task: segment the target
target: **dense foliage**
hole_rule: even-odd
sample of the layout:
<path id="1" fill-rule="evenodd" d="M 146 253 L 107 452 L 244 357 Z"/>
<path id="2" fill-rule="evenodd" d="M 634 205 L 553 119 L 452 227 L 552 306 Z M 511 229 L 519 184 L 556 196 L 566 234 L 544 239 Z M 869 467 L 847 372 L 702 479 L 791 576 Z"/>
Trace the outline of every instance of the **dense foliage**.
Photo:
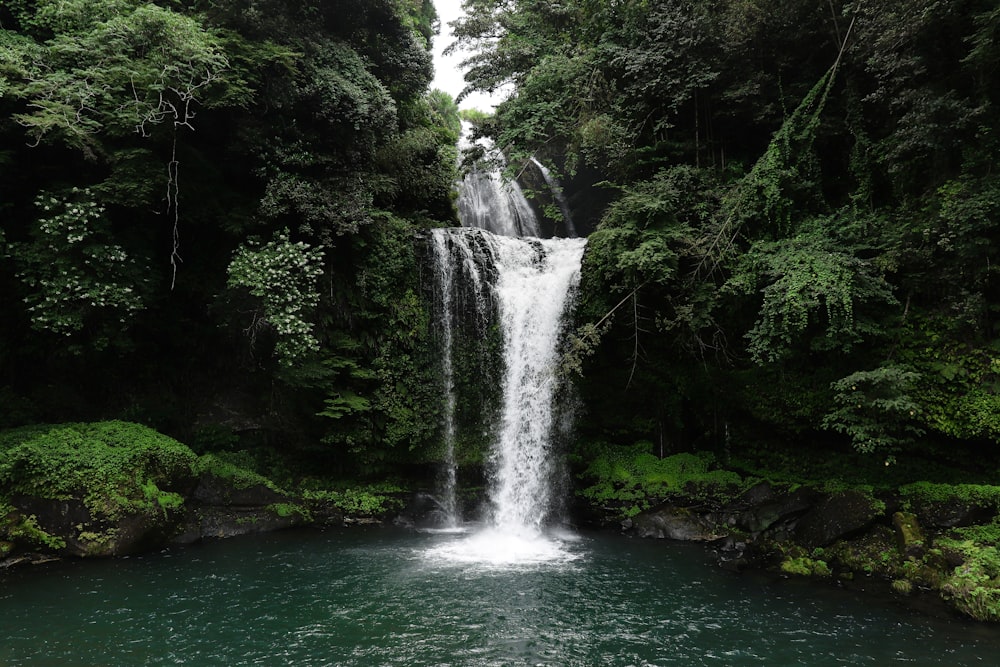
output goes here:
<path id="1" fill-rule="evenodd" d="M 595 182 L 608 193 L 585 259 L 577 339 L 566 367 L 583 372 L 579 383 L 589 415 L 582 425 L 584 440 L 624 443 L 647 440 L 656 451 L 715 450 L 727 455 L 751 438 L 808 440 L 825 449 L 841 442 L 891 461 L 930 442 L 940 456 L 961 442 L 994 454 L 998 411 L 996 246 L 1000 220 L 994 164 L 998 155 L 998 8 L 991 0 L 847 1 L 757 0 L 566 2 L 469 0 L 457 34 L 470 53 L 469 89 L 512 88 L 513 93 L 480 128 L 520 159 L 536 155 L 562 174 L 570 200 L 584 207 Z"/>
<path id="2" fill-rule="evenodd" d="M 236 0 L 11 0 L 0 3 L 0 300 L 0 428 L 36 422 L 124 418 L 154 426 L 208 452 L 267 444 L 293 452 L 311 448 L 334 469 L 357 473 L 379 465 L 420 462 L 434 455 L 437 380 L 412 237 L 417 229 L 452 223 L 459 110 L 448 94 L 428 90 L 437 17 L 431 0 L 244 3 Z"/>
<path id="3" fill-rule="evenodd" d="M 535 156 L 559 176 L 581 228 L 592 222 L 575 332 L 562 368 L 579 376 L 581 467 L 590 466 L 589 448 L 642 445 L 659 456 L 694 449 L 728 460 L 753 440 L 796 441 L 817 449 L 847 445 L 890 462 L 907 453 L 949 456 L 958 442 L 990 454 L 1000 432 L 1000 372 L 995 250 L 1000 184 L 995 174 L 1000 12 L 991 1 L 674 0 L 467 0 L 455 34 L 469 52 L 469 88 L 513 91 L 493 115 L 466 113 L 506 151 L 512 169 Z M 459 110 L 448 94 L 427 91 L 437 18 L 431 0 L 244 2 L 236 0 L 10 0 L 0 3 L 0 309 L 0 426 L 127 418 L 176 436 L 202 454 L 266 445 L 354 474 L 432 461 L 437 455 L 441 390 L 426 277 L 414 232 L 452 222 Z"/>

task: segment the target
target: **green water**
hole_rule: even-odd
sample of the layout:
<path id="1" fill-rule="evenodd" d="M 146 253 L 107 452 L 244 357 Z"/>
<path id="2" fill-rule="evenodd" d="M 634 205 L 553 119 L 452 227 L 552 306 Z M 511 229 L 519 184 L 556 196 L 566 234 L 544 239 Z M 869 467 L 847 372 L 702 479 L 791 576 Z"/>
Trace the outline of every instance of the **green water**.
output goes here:
<path id="1" fill-rule="evenodd" d="M 130 665 L 153 664 L 226 665 L 811 665 L 1000 665 L 1000 629 L 914 614 L 881 599 L 791 580 L 725 573 L 708 562 L 704 549 L 679 544 L 588 535 L 560 544 L 560 558 L 519 564 L 477 564 L 440 556 L 467 537 L 385 529 L 326 532 L 292 532 L 218 542 L 141 557 L 96 562 L 62 563 L 0 573 L 0 665 Z"/>

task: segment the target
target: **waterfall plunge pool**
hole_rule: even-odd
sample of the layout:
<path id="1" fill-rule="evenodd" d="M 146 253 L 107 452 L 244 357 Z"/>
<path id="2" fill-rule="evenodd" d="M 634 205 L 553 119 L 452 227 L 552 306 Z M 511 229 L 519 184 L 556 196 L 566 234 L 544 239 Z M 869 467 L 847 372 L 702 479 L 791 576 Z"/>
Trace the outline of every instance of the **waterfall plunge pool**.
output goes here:
<path id="1" fill-rule="evenodd" d="M 481 534 L 417 532 L 391 527 L 325 532 L 293 531 L 225 540 L 124 559 L 58 563 L 0 573 L 0 665 L 358 665 L 578 666 L 729 665 L 991 665 L 1000 653 L 1000 632 L 996 628 L 921 615 L 896 606 L 893 602 L 803 581 L 724 572 L 711 564 L 703 547 L 602 534 L 562 535 L 548 540 L 556 556 L 495 561 L 460 557 Z"/>

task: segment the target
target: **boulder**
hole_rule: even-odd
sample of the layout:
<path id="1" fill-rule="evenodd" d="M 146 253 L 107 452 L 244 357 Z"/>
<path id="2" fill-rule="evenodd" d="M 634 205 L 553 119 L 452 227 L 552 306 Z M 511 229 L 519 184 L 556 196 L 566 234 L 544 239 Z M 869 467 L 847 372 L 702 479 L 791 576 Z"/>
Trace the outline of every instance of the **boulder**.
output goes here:
<path id="1" fill-rule="evenodd" d="M 12 500 L 21 518 L 30 519 L 32 524 L 52 537 L 52 544 L 36 546 L 54 550 L 62 555 L 82 557 L 103 557 L 128 555 L 142 552 L 163 543 L 175 530 L 179 520 L 178 512 L 157 507 L 125 507 L 114 513 L 94 515 L 81 499 L 59 500 L 47 499 L 28 496 L 17 496 Z M 53 548 L 55 541 L 61 541 L 65 545 Z"/>
<path id="2" fill-rule="evenodd" d="M 912 510 L 921 525 L 936 529 L 955 528 L 990 523 L 997 512 L 995 507 L 989 502 L 954 497 L 941 500 L 931 500 L 917 499 L 912 504 Z"/>
<path id="3" fill-rule="evenodd" d="M 250 534 L 263 533 L 303 525 L 307 520 L 307 515 L 299 512 L 281 512 L 273 506 L 261 507 L 206 506 L 188 513 L 180 531 L 171 541 L 180 544 L 189 544 L 208 538 L 226 538 Z"/>
<path id="4" fill-rule="evenodd" d="M 717 533 L 715 526 L 703 516 L 687 508 L 663 505 L 637 515 L 632 521 L 631 532 L 639 537 L 662 538 L 684 541 L 692 541 L 701 542 L 714 541 L 726 535 Z"/>
<path id="5" fill-rule="evenodd" d="M 758 485 L 749 490 L 744 496 L 747 500 L 755 500 L 759 502 L 742 512 L 737 518 L 736 523 L 739 528 L 751 533 L 758 533 L 772 527 L 780 521 L 791 519 L 808 511 L 813 507 L 817 494 L 809 489 L 801 487 L 793 492 L 784 494 L 776 494 L 768 484 L 767 489 L 757 489 L 762 485 Z M 751 494 L 756 489 L 755 493 Z"/>
<path id="6" fill-rule="evenodd" d="M 882 512 L 882 507 L 879 502 L 869 495 L 855 490 L 849 490 L 831 494 L 822 499 L 799 520 L 795 533 L 796 541 L 807 547 L 825 547 L 840 539 L 859 532 L 870 526 Z"/>

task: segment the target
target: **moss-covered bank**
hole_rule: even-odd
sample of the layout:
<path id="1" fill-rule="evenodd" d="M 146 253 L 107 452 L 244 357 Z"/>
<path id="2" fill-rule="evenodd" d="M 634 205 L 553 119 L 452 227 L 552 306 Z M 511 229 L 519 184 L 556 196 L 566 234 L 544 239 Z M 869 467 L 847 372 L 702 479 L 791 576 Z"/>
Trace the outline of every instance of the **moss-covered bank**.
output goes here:
<path id="1" fill-rule="evenodd" d="M 763 568 L 793 576 L 807 576 L 844 583 L 878 582 L 898 596 L 935 595 L 956 612 L 980 621 L 1000 622 L 1000 486 L 955 482 L 969 475 L 913 462 L 912 466 L 845 456 L 829 457 L 818 467 L 801 458 L 783 462 L 773 455 L 731 459 L 723 466 L 713 453 L 682 453 L 660 458 L 651 454 L 648 444 L 640 443 L 632 447 L 593 446 L 579 463 L 577 499 L 581 516 L 595 525 L 621 524 L 626 532 L 641 537 L 658 537 L 712 543 L 722 565 L 733 569 Z M 922 475 L 951 481 L 904 481 Z"/>
<path id="2" fill-rule="evenodd" d="M 256 452 L 220 452 L 199 456 L 183 444 L 139 424 L 115 421 L 32 426 L 0 433 L 0 563 L 7 565 L 62 556 L 91 557 L 125 555 L 177 542 L 186 543 L 209 537 L 223 537 L 300 525 L 326 525 L 378 521 L 402 509 L 403 488 L 392 484 L 361 485 L 295 470 L 286 460 L 264 449 Z"/>

